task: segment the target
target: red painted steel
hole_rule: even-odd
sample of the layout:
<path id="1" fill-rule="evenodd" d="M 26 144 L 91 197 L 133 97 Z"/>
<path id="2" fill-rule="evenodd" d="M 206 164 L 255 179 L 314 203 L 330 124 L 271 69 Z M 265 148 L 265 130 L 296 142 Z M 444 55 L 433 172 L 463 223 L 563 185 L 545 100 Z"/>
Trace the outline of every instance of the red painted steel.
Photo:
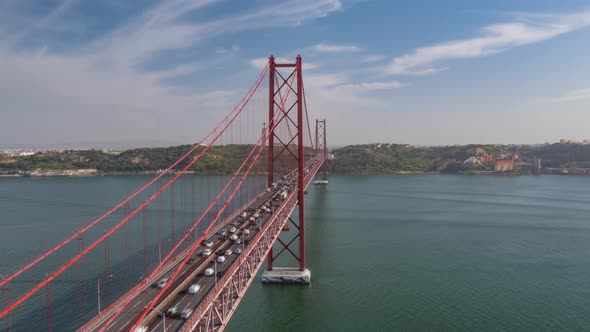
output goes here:
<path id="1" fill-rule="evenodd" d="M 269 61 L 269 109 L 268 124 L 269 128 L 275 128 L 274 113 L 275 84 L 275 60 L 273 56 L 270 56 Z M 268 148 L 268 184 L 269 188 L 274 181 L 274 131 L 269 131 Z"/>
<path id="2" fill-rule="evenodd" d="M 328 160 L 327 155 L 327 146 L 326 139 L 327 141 L 326 130 L 326 120 L 316 120 L 316 128 L 315 147 L 316 153 L 322 153 L 324 161 L 321 172 L 322 176 L 322 180 L 327 181 L 328 177 L 328 173 L 327 168 L 328 168 L 327 161 Z"/>
<path id="3" fill-rule="evenodd" d="M 297 125 L 298 133 L 298 197 L 299 213 L 298 217 L 299 221 L 299 267 L 301 271 L 305 271 L 305 226 L 304 193 L 305 189 L 304 182 L 304 153 L 303 130 L 303 89 L 302 66 L 301 56 L 298 56 L 296 61 L 297 75 L 297 97 L 298 101 L 297 106 L 297 113 L 298 121 Z"/>
<path id="4" fill-rule="evenodd" d="M 301 56 L 297 56 L 295 63 L 279 63 L 271 56 L 268 64 L 250 89 L 231 112 L 204 138 L 168 168 L 103 215 L 7 278 L 0 280 L 4 301 L 8 283 L 74 239 L 81 239 L 83 233 L 123 206 L 129 207 L 129 202 L 158 181 L 158 189 L 131 212 L 126 211 L 124 218 L 85 249 L 78 240 L 76 255 L 53 273 L 48 273 L 43 281 L 0 311 L 0 318 L 5 318 L 5 324 L 9 319 L 8 314 L 42 288 L 46 288 L 47 321 L 49 330 L 53 329 L 52 288 L 54 280 L 97 246 L 104 242 L 104 254 L 105 294 L 107 298 L 110 269 L 110 239 L 113 233 L 128 222 L 139 212 L 143 212 L 144 252 L 144 275 L 148 275 L 147 246 L 147 206 L 167 189 L 171 187 L 171 232 L 175 245 L 146 278 L 123 297 L 109 306 L 116 310 L 111 316 L 103 316 L 102 321 L 109 318 L 100 331 L 105 330 L 143 288 L 146 281 L 154 277 L 175 259 L 174 255 L 180 246 L 188 244 L 187 239 L 195 233 L 195 242 L 189 245 L 188 252 L 174 269 L 170 281 L 177 278 L 182 268 L 211 230 L 219 219 L 228 214 L 226 210 L 234 205 L 233 198 L 238 192 L 241 207 L 241 188 L 266 146 L 268 155 L 268 187 L 274 182 L 277 170 L 282 176 L 287 168 L 284 160 L 276 162 L 282 154 L 296 163 L 296 169 L 287 174 L 288 178 L 297 178 L 297 185 L 252 240 L 238 259 L 228 270 L 187 321 L 181 331 L 222 331 L 226 325 L 266 257 L 268 257 L 268 269 L 272 269 L 273 261 L 284 252 L 290 253 L 297 261 L 301 271 L 305 270 L 305 209 L 304 198 L 305 190 L 319 170 L 324 166 L 323 177 L 327 177 L 326 163 L 327 159 L 325 120 L 316 120 L 315 146 L 311 134 L 303 80 Z M 269 77 L 269 115 L 268 130 L 261 136 L 239 168 L 203 213 L 184 234 L 177 243 L 175 237 L 175 203 L 174 182 L 203 156 L 224 134 L 235 135 L 229 129 L 253 97 L 268 71 Z M 167 182 L 162 187 L 159 180 L 189 156 L 212 136 L 211 142 Z M 230 193 L 202 235 L 197 239 L 196 228 L 216 205 L 230 187 Z M 140 325 L 173 283 L 169 281 L 145 309 L 135 323 L 131 330 Z M 278 237 L 290 221 L 298 233 L 289 241 L 284 241 Z M 306 124 L 313 153 L 309 162 L 305 160 L 304 124 Z M 191 213 L 195 220 L 194 178 L 191 189 L 193 195 Z M 297 223 L 290 216 L 297 206 L 299 210 Z M 285 105 L 292 91 L 296 96 L 293 104 Z M 255 190 L 265 189 L 256 177 L 254 181 Z M 282 249 L 273 256 L 273 247 L 277 241 Z M 278 68 L 288 68 L 290 74 L 285 77 Z M 285 125 L 289 135 L 285 138 L 284 126 L 278 133 L 279 124 Z M 181 207 L 184 207 L 184 190 L 181 186 Z M 241 174 L 238 184 L 232 187 L 233 181 Z M 291 246 L 298 242 L 298 254 Z M 296 128 L 296 135 L 291 132 L 291 124 Z M 240 173 L 249 161 L 246 171 Z M 125 233 L 125 243 L 129 239 Z"/>
<path id="5" fill-rule="evenodd" d="M 56 272 L 52 273 L 49 277 L 22 296 L 9 306 L 0 312 L 0 318 L 2 318 L 21 304 L 69 268 L 116 231 L 127 222 L 141 210 L 157 197 L 182 175 L 189 168 L 205 154 L 234 121 L 248 103 L 261 83 L 264 75 L 261 75 L 255 85 L 256 87 L 248 97 L 245 102 L 234 115 L 225 125 L 222 129 L 213 139 L 209 145 L 208 145 L 181 170 L 158 191 L 141 204 L 131 213 L 83 251 L 61 267 Z M 266 73 L 267 66 L 263 72 Z"/>
<path id="6" fill-rule="evenodd" d="M 288 197 L 278 209 L 273 212 L 273 216 L 263 227 L 240 256 L 239 260 L 235 262 L 219 281 L 213 290 L 208 294 L 195 311 L 185 323 L 180 331 L 184 332 L 195 331 L 204 332 L 223 331 L 254 278 L 258 270 L 264 262 L 264 258 L 269 254 L 271 248 L 278 237 L 292 212 L 297 207 L 298 194 L 295 190 Z M 313 159 L 308 172 L 304 180 L 305 188 L 309 185 L 324 161 L 320 155 Z"/>
<path id="7" fill-rule="evenodd" d="M 202 242 L 208 235 L 210 230 L 220 218 L 227 207 L 250 172 L 263 151 L 264 144 L 261 144 L 256 155 L 243 175 L 239 182 L 216 215 L 214 219 L 210 223 L 204 233 L 198 241 L 192 245 L 192 249 L 191 250 L 178 266 L 165 285 L 145 309 L 140 317 L 136 322 L 131 329 L 133 331 L 138 327 L 143 320 L 156 304 L 173 282 L 180 272 L 188 260 L 194 253 Z M 110 323 L 106 323 L 101 329 L 100 332 L 104 332 Z M 242 166 L 233 174 L 236 176 L 241 173 Z M 221 191 L 216 198 L 216 200 L 220 198 L 225 191 Z M 226 186 L 228 187 L 234 181 L 231 179 Z M 243 166 L 250 158 L 251 154 L 244 161 Z M 263 135 L 259 141 L 261 142 L 265 135 Z M 255 146 L 255 150 L 258 146 L 258 141 Z M 211 204 L 217 203 L 215 201 Z M 113 320 L 115 316 L 110 319 Z M 202 217 L 206 215 L 204 213 Z"/>
<path id="8" fill-rule="evenodd" d="M 156 177 L 147 183 L 104 214 L 71 236 L 29 263 L 11 275 L 0 280 L 0 287 L 6 284 L 26 271 L 58 250 L 78 237 L 116 211 L 122 207 L 148 188 L 154 183 L 167 174 L 171 170 L 190 155 L 213 135 L 237 110 L 239 112 L 244 108 L 239 106 L 245 103 L 247 104 L 249 100 L 248 96 L 252 94 L 258 87 L 260 83 L 259 80 L 265 76 L 268 67 L 265 67 L 258 80 L 253 84 L 248 92 L 244 95 L 240 101 L 229 114 L 210 131 L 202 140 L 195 144 L 183 155 L 176 161 Z M 0 314 L 0 318 L 4 317 Z"/>
<path id="9" fill-rule="evenodd" d="M 240 172 L 252 155 L 256 148 L 255 146 L 236 172 L 216 197 L 210 204 L 200 217 L 186 233 L 183 237 L 164 259 L 160 263 L 149 276 L 144 279 L 144 283 L 151 279 L 161 270 L 165 263 L 167 263 L 179 247 L 190 235 L 207 215 L 229 187 L 230 185 Z M 127 294 L 127 298 L 126 300 L 109 319 L 103 326 L 102 331 L 108 327 L 112 322 L 116 318 L 141 290 L 141 288 L 136 288 L 132 295 Z M 198 247 L 207 236 L 211 228 L 215 223 L 217 219 L 213 220 L 203 234 L 193 245 L 190 250 L 189 254 L 186 255 L 186 259 L 179 265 L 179 268 L 183 266 L 190 257 L 194 254 L 194 250 Z M 162 289 L 161 294 L 167 289 L 174 279 L 176 274 L 169 279 L 169 281 L 166 286 Z M 252 165 L 254 165 L 256 160 L 253 161 Z M 162 297 L 159 293 L 158 296 Z"/>
<path id="10" fill-rule="evenodd" d="M 276 123 L 269 131 L 270 137 L 277 139 L 281 146 L 278 154 L 269 154 L 269 182 L 275 178 L 270 176 L 274 171 L 274 161 L 285 151 L 292 156 L 297 165 L 298 174 L 304 174 L 304 155 L 305 151 L 304 140 L 304 92 L 302 70 L 302 61 L 301 56 L 297 56 L 295 63 L 287 64 L 276 64 L 272 55 L 269 60 L 269 83 L 278 80 L 279 84 L 278 88 L 275 92 L 274 84 L 269 86 L 269 123 Z M 304 200 L 303 175 L 298 180 L 297 186 L 299 210 L 299 220 L 297 225 L 298 233 L 293 236 L 299 238 L 299 255 L 292 254 L 299 264 L 299 270 L 305 270 L 305 223 Z M 293 124 L 295 127 L 297 134 L 291 137 L 289 141 L 285 142 L 274 132 L 281 120 L 277 121 L 277 111 L 283 115 L 282 121 Z M 283 248 L 276 256 L 272 247 L 269 251 L 267 266 L 267 270 L 272 270 L 274 261 L 285 249 L 292 253 L 292 250 L 288 247 L 295 242 L 291 241 L 286 244 L 282 242 Z M 286 108 L 280 94 L 283 88 L 296 92 L 296 101 L 288 108 Z M 286 79 L 276 68 L 293 68 L 293 70 Z M 292 153 L 290 146 L 297 138 L 297 153 Z M 296 106 L 296 123 L 290 116 Z M 274 144 L 269 143 L 269 151 L 274 148 Z M 280 97 L 277 103 L 277 93 Z M 293 86 L 294 80 L 297 84 Z"/>

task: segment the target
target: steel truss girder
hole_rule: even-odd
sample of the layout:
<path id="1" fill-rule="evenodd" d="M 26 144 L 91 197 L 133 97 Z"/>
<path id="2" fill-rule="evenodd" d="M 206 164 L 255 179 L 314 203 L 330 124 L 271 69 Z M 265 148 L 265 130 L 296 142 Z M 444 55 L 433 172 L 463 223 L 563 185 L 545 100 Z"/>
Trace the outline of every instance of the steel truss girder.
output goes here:
<path id="1" fill-rule="evenodd" d="M 205 297 L 197 309 L 185 323 L 180 331 L 186 332 L 190 331 L 203 332 L 218 332 L 223 331 L 254 278 L 256 277 L 256 273 L 264 262 L 270 250 L 281 233 L 282 229 L 289 219 L 292 213 L 298 204 L 298 196 L 296 191 L 292 191 L 288 197 L 274 213 L 269 221 L 267 221 L 238 259 L 218 282 L 211 292 Z M 320 155 L 315 161 L 312 169 L 305 177 L 305 186 L 307 187 L 323 163 L 323 159 Z"/>

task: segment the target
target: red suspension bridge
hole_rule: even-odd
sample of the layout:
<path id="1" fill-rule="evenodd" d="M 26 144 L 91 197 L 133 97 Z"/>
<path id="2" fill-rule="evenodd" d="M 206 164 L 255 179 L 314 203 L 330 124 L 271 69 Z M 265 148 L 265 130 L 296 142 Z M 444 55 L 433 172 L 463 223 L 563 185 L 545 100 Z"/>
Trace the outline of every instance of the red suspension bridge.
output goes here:
<path id="1" fill-rule="evenodd" d="M 0 282 L 1 297 L 0 316 L 3 330 L 153 331 L 220 331 L 224 329 L 260 268 L 267 262 L 261 281 L 271 283 L 310 283 L 311 273 L 305 265 L 305 193 L 309 183 L 327 184 L 326 121 L 317 119 L 312 133 L 305 94 L 300 56 L 292 63 L 279 63 L 271 56 L 267 65 L 237 105 L 202 139 L 191 147 L 178 159 L 105 213 L 74 232 L 64 240 L 11 273 L 4 273 Z M 222 174 L 214 176 L 203 176 L 214 171 Z M 275 262 L 284 266 L 275 268 Z"/>

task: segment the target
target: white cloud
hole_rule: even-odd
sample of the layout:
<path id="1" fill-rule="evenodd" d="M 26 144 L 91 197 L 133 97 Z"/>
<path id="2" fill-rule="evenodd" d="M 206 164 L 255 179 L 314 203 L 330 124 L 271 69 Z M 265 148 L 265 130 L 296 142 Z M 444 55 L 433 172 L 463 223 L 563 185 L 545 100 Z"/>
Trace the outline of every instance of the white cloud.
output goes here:
<path id="1" fill-rule="evenodd" d="M 587 89 L 582 89 L 576 90 L 566 93 L 559 97 L 548 99 L 542 101 L 540 102 L 544 104 L 549 103 L 558 103 L 569 102 L 573 101 L 586 100 L 590 99 L 590 88 L 585 88 Z"/>
<path id="2" fill-rule="evenodd" d="M 406 84 L 401 83 L 398 81 L 388 81 L 386 82 L 364 82 L 353 84 L 346 84 L 337 86 L 333 89 L 344 90 L 350 92 L 354 92 L 359 93 L 371 91 L 386 90 L 397 89 L 406 86 Z"/>
<path id="3" fill-rule="evenodd" d="M 170 0 L 146 11 L 111 32 L 73 50 L 54 51 L 50 45 L 32 50 L 16 49 L 10 41 L 0 38 L 0 99 L 2 103 L 0 127 L 0 141 L 24 143 L 82 141 L 89 142 L 110 139 L 121 142 L 159 139 L 167 144 L 193 141 L 227 113 L 239 98 L 238 94 L 233 88 L 195 92 L 168 85 L 163 80 L 185 75 L 212 68 L 220 58 L 230 56 L 232 52 L 217 55 L 214 60 L 182 61 L 167 63 L 168 67 L 148 70 L 140 66 L 144 61 L 160 56 L 161 51 L 191 49 L 204 40 L 228 33 L 277 26 L 291 26 L 327 15 L 341 8 L 338 0 L 315 0 L 283 1 L 262 9 L 239 13 L 203 22 L 180 20 L 190 14 L 218 1 L 216 0 Z M 59 20 L 72 1 L 66 0 L 48 16 L 48 22 Z M 12 20 L 10 24 L 31 22 L 31 18 Z M 307 70 L 315 65 L 305 63 Z M 252 82 L 246 80 L 244 89 Z M 237 47 L 232 47 L 231 52 L 238 51 Z M 0 32 L 4 23 L 0 21 Z M 16 125 L 25 122 L 26 126 Z"/>
<path id="4" fill-rule="evenodd" d="M 364 56 L 361 60 L 363 62 L 376 62 L 384 60 L 386 57 L 383 55 L 366 55 L 368 56 Z"/>
<path id="5" fill-rule="evenodd" d="M 448 60 L 481 57 L 499 53 L 512 48 L 546 40 L 590 25 L 590 11 L 585 13 L 566 15 L 520 15 L 520 21 L 490 25 L 483 28 L 482 36 L 468 39 L 451 41 L 415 49 L 413 52 L 394 58 L 389 65 L 385 67 L 385 71 L 390 74 L 421 75 L 427 75 L 448 69 L 443 66 L 437 66 L 437 63 Z"/>
<path id="6" fill-rule="evenodd" d="M 216 50 L 216 54 L 225 55 L 235 55 L 240 49 L 238 45 L 234 44 L 229 48 L 219 48 Z"/>
<path id="7" fill-rule="evenodd" d="M 343 45 L 331 44 L 325 44 L 321 43 L 309 47 L 308 50 L 314 51 L 320 53 L 350 53 L 359 52 L 363 51 L 363 49 L 354 45 L 342 44 Z"/>

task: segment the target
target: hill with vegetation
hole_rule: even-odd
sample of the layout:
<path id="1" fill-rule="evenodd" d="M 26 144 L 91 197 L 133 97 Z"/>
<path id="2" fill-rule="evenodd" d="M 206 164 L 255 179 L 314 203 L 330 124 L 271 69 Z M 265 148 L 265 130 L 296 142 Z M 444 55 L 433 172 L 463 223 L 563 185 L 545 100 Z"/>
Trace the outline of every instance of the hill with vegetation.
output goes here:
<path id="1" fill-rule="evenodd" d="M 541 159 L 543 167 L 567 168 L 572 167 L 590 167 L 590 145 L 576 144 L 516 145 L 464 145 L 421 147 L 399 144 L 367 144 L 363 145 L 352 145 L 332 150 L 334 158 L 329 161 L 329 169 L 332 174 L 380 174 L 406 172 L 432 172 L 451 173 L 475 171 L 484 171 L 493 169 L 493 164 L 470 165 L 463 162 L 470 157 L 498 157 L 515 153 L 519 156 L 517 160 L 519 171 L 526 173 L 535 169 Z M 130 173 L 153 172 L 166 168 L 189 150 L 191 146 L 183 145 L 163 148 L 148 148 L 130 149 L 118 154 L 107 153 L 100 150 L 74 150 L 39 152 L 33 155 L 16 157 L 0 154 L 0 173 L 8 174 L 39 170 L 61 170 L 94 169 L 101 173 Z M 227 145 L 225 146 L 214 146 L 193 166 L 189 170 L 199 174 L 227 174 L 238 168 L 251 149 L 253 145 Z M 176 171 L 183 168 L 192 157 L 203 151 L 204 147 L 199 147 L 191 156 L 175 167 Z M 264 172 L 266 166 L 264 155 L 254 168 L 254 172 Z"/>
<path id="2" fill-rule="evenodd" d="M 102 173 L 129 173 L 152 172 L 167 168 L 188 151 L 192 146 L 186 145 L 161 148 L 142 148 L 127 150 L 118 154 L 106 153 L 100 150 L 74 150 L 39 152 L 31 156 L 13 157 L 5 155 L 0 155 L 0 171 L 5 173 L 36 170 L 41 169 L 62 170 L 95 169 Z M 227 174 L 237 169 L 252 149 L 252 145 L 227 145 L 225 146 L 214 146 L 204 154 L 200 161 L 188 169 L 198 174 Z M 198 147 L 190 156 L 176 166 L 174 170 L 179 170 L 185 167 L 192 158 L 202 152 L 205 147 Z M 263 162 L 258 162 L 253 171 L 263 171 Z"/>
<path id="3" fill-rule="evenodd" d="M 329 162 L 331 172 L 341 174 L 377 174 L 407 172 L 432 172 L 451 173 L 475 171 L 488 171 L 493 170 L 493 164 L 469 165 L 464 163 L 468 158 L 476 156 L 496 158 L 514 153 L 518 155 L 517 164 L 520 172 L 532 172 L 538 165 L 539 158 L 543 167 L 569 168 L 573 166 L 580 167 L 590 167 L 590 145 L 576 144 L 517 145 L 464 145 L 421 147 L 397 144 L 366 144 L 364 145 L 353 145 L 333 150 L 334 159 Z"/>

